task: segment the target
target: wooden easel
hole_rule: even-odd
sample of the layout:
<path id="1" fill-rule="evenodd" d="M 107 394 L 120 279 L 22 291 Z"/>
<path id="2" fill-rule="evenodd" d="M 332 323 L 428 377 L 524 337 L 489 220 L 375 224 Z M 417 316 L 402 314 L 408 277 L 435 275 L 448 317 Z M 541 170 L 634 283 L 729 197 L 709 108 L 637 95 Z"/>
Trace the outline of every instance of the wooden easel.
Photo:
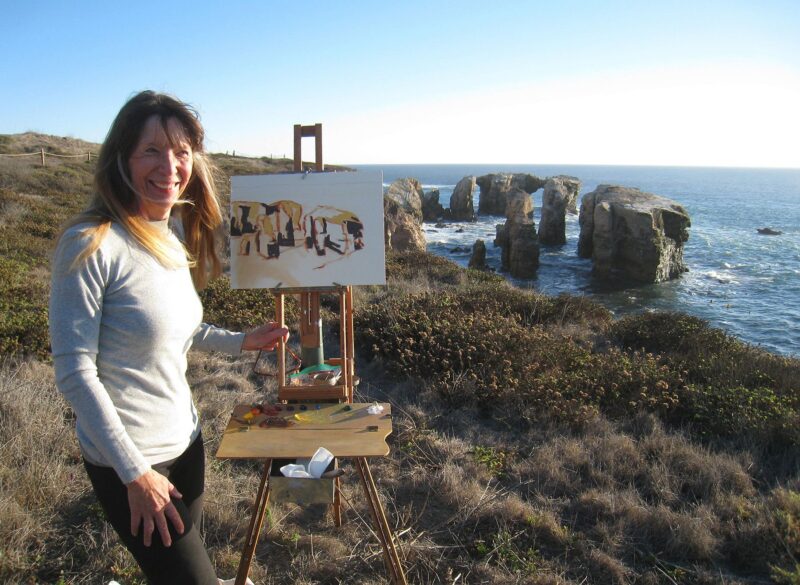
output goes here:
<path id="1" fill-rule="evenodd" d="M 278 399 L 283 402 L 296 401 L 330 402 L 353 404 L 355 380 L 352 289 L 349 285 L 308 289 L 277 289 L 273 291 L 275 298 L 276 321 L 283 327 L 285 323 L 284 299 L 286 294 L 298 294 L 300 298 L 300 336 L 304 366 L 318 365 L 323 362 L 341 367 L 341 378 L 336 385 L 288 385 L 286 375 L 286 344 L 282 339 L 278 346 Z M 383 436 L 385 452 L 373 452 L 376 440 L 352 448 L 352 452 L 337 454 L 342 457 L 352 457 L 363 487 L 375 530 L 383 551 L 386 568 L 393 585 L 408 585 L 391 527 L 388 522 L 366 457 L 389 453 Z M 277 446 L 275 441 L 265 441 L 262 449 L 255 442 L 251 453 L 243 457 L 265 458 L 265 463 L 236 578 L 235 585 L 245 585 L 266 512 L 270 493 L 270 477 Z M 320 314 L 320 297 L 324 294 L 335 294 L 339 296 L 340 318 L 340 357 L 324 360 Z M 303 136 L 315 138 L 316 171 L 323 172 L 321 136 L 321 123 L 313 126 L 294 125 L 294 172 L 302 172 L 301 140 Z M 232 418 L 217 457 L 241 457 L 229 446 L 236 441 L 237 428 Z M 333 511 L 336 527 L 342 524 L 339 477 L 334 480 Z M 292 457 L 308 457 L 307 446 L 293 445 L 294 450 L 280 455 Z M 329 437 L 352 434 L 352 429 L 325 430 Z M 368 431 L 377 431 L 379 425 L 366 427 Z M 391 430 L 391 415 L 387 414 L 389 425 L 387 435 Z M 232 438 L 226 443 L 229 431 L 233 431 Z M 301 431 L 306 438 L 310 431 Z M 225 455 L 226 448 L 234 454 Z"/>
<path id="2" fill-rule="evenodd" d="M 315 343 L 319 337 L 320 309 L 320 297 L 325 294 L 334 294 L 339 296 L 340 326 L 339 330 L 340 346 L 340 357 L 327 359 L 324 363 L 341 368 L 341 377 L 336 385 L 288 385 L 286 375 L 286 347 L 281 339 L 277 350 L 278 366 L 278 397 L 280 401 L 297 400 L 352 402 L 355 384 L 354 359 L 353 312 L 352 288 L 348 286 L 308 289 L 279 289 L 274 291 L 276 315 L 275 319 L 282 328 L 286 326 L 285 321 L 284 300 L 286 295 L 300 294 L 300 330 L 301 342 Z"/>
<path id="3" fill-rule="evenodd" d="M 353 403 L 355 385 L 352 290 L 350 286 L 332 288 L 319 288 L 312 291 L 305 289 L 295 291 L 289 290 L 274 290 L 275 300 L 276 322 L 285 327 L 284 299 L 287 294 L 300 294 L 300 317 L 301 345 L 307 343 L 316 344 L 321 337 L 320 326 L 320 297 L 324 294 L 338 294 L 340 310 L 340 357 L 324 360 L 325 364 L 341 367 L 341 377 L 336 385 L 291 385 L 287 384 L 286 365 L 286 348 L 284 340 L 280 340 L 277 350 L 278 366 L 278 401 L 294 401 Z M 334 480 L 334 497 L 332 508 L 335 525 L 339 528 L 342 524 L 340 486 L 340 480 L 337 476 Z"/>

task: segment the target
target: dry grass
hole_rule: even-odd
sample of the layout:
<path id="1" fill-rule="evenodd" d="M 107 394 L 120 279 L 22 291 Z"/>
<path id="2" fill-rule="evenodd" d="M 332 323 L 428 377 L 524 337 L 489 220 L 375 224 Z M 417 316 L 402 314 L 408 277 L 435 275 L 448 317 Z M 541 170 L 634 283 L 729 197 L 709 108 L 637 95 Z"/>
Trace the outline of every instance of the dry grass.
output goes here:
<path id="1" fill-rule="evenodd" d="M 542 338 L 540 363 L 554 368 L 548 378 L 560 392 L 565 381 L 580 388 L 577 365 L 589 373 L 601 369 L 612 383 L 639 371 L 636 388 L 659 384 L 666 362 L 674 369 L 673 387 L 685 382 L 714 390 L 694 406 L 710 425 L 720 411 L 719 429 L 737 428 L 740 412 L 754 431 L 741 437 L 721 433 L 701 443 L 697 425 L 681 426 L 645 401 L 620 409 L 611 397 L 572 425 L 570 407 L 558 418 L 541 411 L 525 418 L 530 424 L 514 424 L 518 401 L 509 399 L 503 408 L 469 399 L 470 381 L 461 375 L 449 380 L 387 378 L 388 355 L 372 361 L 359 357 L 359 400 L 391 401 L 395 413 L 390 456 L 371 463 L 390 519 L 400 543 L 410 584 L 558 584 L 797 583 L 800 579 L 800 474 L 796 446 L 797 362 L 747 349 L 692 319 L 668 317 L 669 332 L 641 317 L 609 326 L 610 315 L 582 298 L 520 295 L 494 275 L 464 270 L 431 255 L 388 255 L 390 286 L 357 288 L 357 306 L 403 303 L 411 296 L 451 300 L 453 323 L 491 308 L 523 334 Z M 52 368 L 46 363 L 8 359 L 0 365 L 0 583 L 104 583 L 113 578 L 125 585 L 142 583 L 138 569 L 103 519 L 82 468 L 71 411 L 54 387 Z M 54 235 L 41 219 L 81 207 L 90 176 L 90 165 L 71 160 L 39 170 L 31 163 L 0 161 L 0 288 L 19 323 L 0 320 L 15 343 L 46 358 L 47 336 L 31 340 L 32 333 L 43 329 L 42 301 L 47 285 L 46 255 Z M 388 581 L 354 468 L 346 461 L 343 487 L 347 524 L 337 529 L 324 508 L 272 503 L 251 573 L 257 584 L 383 584 Z M 207 453 L 207 502 L 203 530 L 212 559 L 222 577 L 234 575 L 260 471 L 258 463 L 221 461 L 213 458 L 233 404 L 274 398 L 274 381 L 251 374 L 252 356 L 237 358 L 191 353 L 188 374 L 200 412 Z M 210 320 L 229 319 L 231 328 L 252 324 L 272 312 L 270 301 L 232 292 L 220 281 L 203 297 Z M 289 162 L 217 155 L 222 195 L 228 196 L 227 175 L 274 171 Z M 736 409 L 739 383 L 754 391 L 749 409 Z"/>
<path id="2" fill-rule="evenodd" d="M 360 400 L 392 400 L 396 417 L 391 456 L 372 463 L 389 515 L 402 546 L 410 583 L 762 583 L 778 566 L 790 569 L 785 550 L 799 544 L 797 492 L 781 487 L 759 489 L 748 472 L 749 454 L 715 452 L 661 426 L 651 414 L 622 425 L 598 418 L 577 433 L 553 426 L 520 433 L 500 429 L 473 407 L 446 412 L 431 391 L 380 379 L 378 367 L 363 368 Z M 83 473 L 69 409 L 53 386 L 51 366 L 39 362 L 5 362 L 0 372 L 0 540 L 2 544 L 1 582 L 96 583 L 116 578 L 125 585 L 142 582 L 137 569 L 103 521 Z M 344 496 L 348 523 L 337 529 L 324 509 L 273 503 L 251 573 L 257 583 L 386 583 L 380 550 L 373 536 L 354 470 L 345 462 Z M 252 355 L 237 359 L 192 353 L 189 374 L 201 413 L 208 455 L 205 537 L 220 576 L 233 576 L 258 478 L 257 463 L 218 461 L 213 456 L 232 404 L 274 396 L 274 382 L 250 374 Z"/>
<path id="3" fill-rule="evenodd" d="M 86 155 L 87 151 L 95 155 L 99 152 L 99 145 L 71 137 L 63 137 L 48 135 L 32 132 L 26 132 L 21 134 L 7 135 L 0 135 L 0 153 L 8 154 L 21 153 L 38 153 L 43 147 L 46 152 L 64 155 Z M 47 159 L 48 163 L 52 159 Z"/>
<path id="4" fill-rule="evenodd" d="M 0 542 L 4 543 L 0 562 L 0 577 L 10 582 L 22 582 L 27 576 L 38 575 L 41 580 L 54 581 L 65 567 L 62 562 L 91 573 L 96 567 L 88 553 L 91 546 L 103 547 L 108 540 L 98 516 L 99 508 L 93 504 L 88 480 L 82 467 L 69 409 L 54 387 L 52 369 L 36 362 L 20 364 L 4 363 L 0 377 Z"/>

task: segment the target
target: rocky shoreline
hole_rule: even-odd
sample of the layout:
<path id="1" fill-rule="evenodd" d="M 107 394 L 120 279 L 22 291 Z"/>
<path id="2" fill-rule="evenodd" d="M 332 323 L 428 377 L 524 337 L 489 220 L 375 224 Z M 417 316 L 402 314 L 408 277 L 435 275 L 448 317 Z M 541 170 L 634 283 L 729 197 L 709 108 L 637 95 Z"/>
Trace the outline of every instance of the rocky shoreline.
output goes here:
<path id="1" fill-rule="evenodd" d="M 505 216 L 505 223 L 497 225 L 494 245 L 502 248 L 502 270 L 517 278 L 534 278 L 537 271 L 541 246 L 562 245 L 566 242 L 566 213 L 578 214 L 578 196 L 582 182 L 576 177 L 561 175 L 544 179 L 528 173 L 492 173 L 487 175 L 463 177 L 455 186 L 448 209 L 441 205 L 438 190 L 424 192 L 419 181 L 413 178 L 398 179 L 387 188 L 384 197 L 386 249 L 400 250 L 425 250 L 422 222 L 475 221 L 478 215 Z M 688 239 L 691 220 L 685 209 L 676 201 L 635 189 L 612 185 L 600 185 L 592 192 L 584 195 L 580 207 L 581 230 L 577 256 L 592 259 L 594 275 L 603 279 L 612 279 L 618 276 L 644 283 L 656 283 L 677 278 L 688 269 L 683 260 L 683 246 Z M 533 194 L 541 190 L 541 218 L 538 232 L 533 217 Z M 474 243 L 478 254 L 485 253 L 485 242 L 479 240 Z M 469 261 L 471 267 L 485 267 L 478 256 Z M 479 189 L 477 214 L 474 209 L 475 188 Z"/>

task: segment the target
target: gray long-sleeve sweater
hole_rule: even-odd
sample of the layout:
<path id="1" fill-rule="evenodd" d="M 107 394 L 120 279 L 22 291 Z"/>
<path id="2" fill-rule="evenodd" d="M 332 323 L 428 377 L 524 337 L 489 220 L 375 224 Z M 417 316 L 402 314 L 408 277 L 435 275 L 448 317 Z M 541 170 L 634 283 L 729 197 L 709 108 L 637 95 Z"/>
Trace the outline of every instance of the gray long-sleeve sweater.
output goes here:
<path id="1" fill-rule="evenodd" d="M 245 335 L 202 324 L 202 308 L 187 268 L 166 269 L 138 244 L 120 225 L 113 223 L 98 250 L 79 266 L 70 267 L 89 241 L 80 233 L 88 224 L 71 227 L 60 240 L 53 263 L 50 305 L 50 330 L 57 385 L 77 414 L 77 435 L 84 457 L 93 464 L 113 467 L 123 482 L 128 483 L 148 470 L 151 465 L 177 458 L 198 435 L 200 424 L 186 377 L 187 353 L 191 346 L 238 355 Z M 170 232 L 169 237 L 179 246 L 177 238 Z M 168 230 L 166 221 L 159 226 Z"/>

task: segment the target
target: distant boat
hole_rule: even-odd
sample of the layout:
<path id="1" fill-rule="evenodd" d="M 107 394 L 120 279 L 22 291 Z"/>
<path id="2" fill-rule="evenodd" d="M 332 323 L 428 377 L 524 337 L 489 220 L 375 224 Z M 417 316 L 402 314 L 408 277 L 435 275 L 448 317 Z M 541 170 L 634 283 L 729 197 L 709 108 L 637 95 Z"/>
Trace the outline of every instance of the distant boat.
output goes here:
<path id="1" fill-rule="evenodd" d="M 783 231 L 773 230 L 774 229 L 767 227 L 763 227 L 765 228 L 757 228 L 758 233 L 762 235 L 781 235 Z"/>

